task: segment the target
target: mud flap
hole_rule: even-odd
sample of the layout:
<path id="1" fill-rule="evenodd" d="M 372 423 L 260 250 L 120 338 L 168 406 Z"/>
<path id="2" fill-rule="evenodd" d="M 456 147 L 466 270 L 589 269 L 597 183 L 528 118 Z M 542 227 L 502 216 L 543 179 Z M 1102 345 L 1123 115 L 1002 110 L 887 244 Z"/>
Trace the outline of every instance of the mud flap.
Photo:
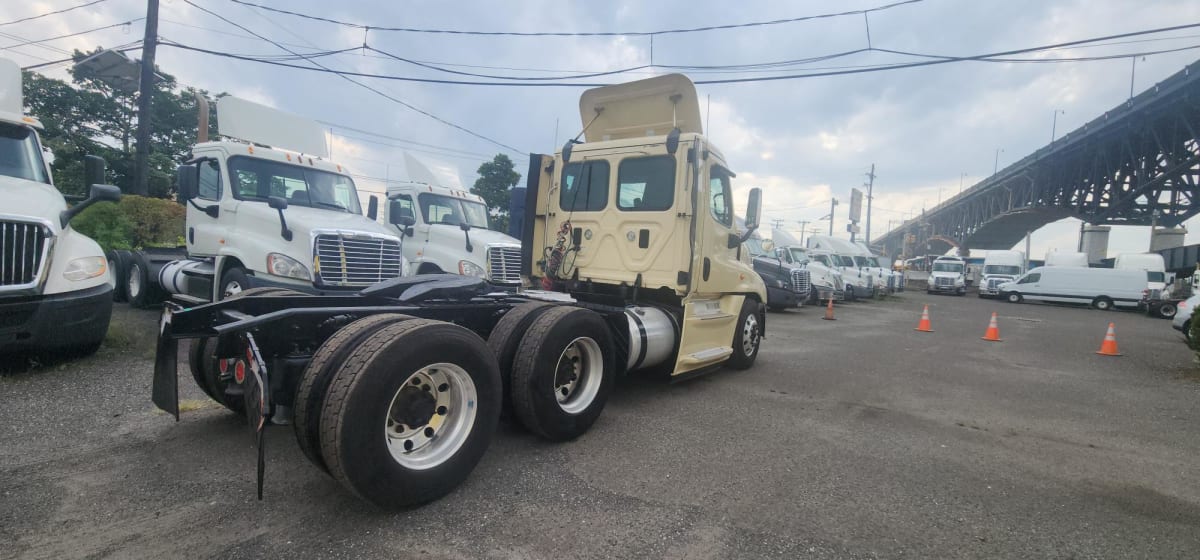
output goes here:
<path id="1" fill-rule="evenodd" d="M 252 334 L 246 332 L 243 336 L 246 343 L 246 366 L 239 362 L 237 366 L 246 367 L 244 393 L 246 417 L 255 438 L 257 450 L 257 498 L 262 501 L 265 470 L 265 447 L 264 430 L 268 419 L 270 408 L 269 374 Z"/>
<path id="2" fill-rule="evenodd" d="M 169 305 L 164 307 L 159 326 L 160 330 L 157 341 L 154 375 L 152 385 L 152 402 L 160 409 L 174 416 L 177 422 L 179 421 L 179 403 L 177 369 L 178 349 L 178 340 L 173 337 L 172 330 L 172 319 L 173 311 Z"/>

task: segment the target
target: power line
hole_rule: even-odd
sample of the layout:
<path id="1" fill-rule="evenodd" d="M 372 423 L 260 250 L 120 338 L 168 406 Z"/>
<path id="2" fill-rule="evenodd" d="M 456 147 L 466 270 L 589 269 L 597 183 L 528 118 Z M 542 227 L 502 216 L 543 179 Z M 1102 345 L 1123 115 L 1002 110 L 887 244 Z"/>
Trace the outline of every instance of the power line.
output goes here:
<path id="1" fill-rule="evenodd" d="M 905 0 L 877 7 L 866 9 L 745 23 L 650 31 L 639 31 L 563 32 L 540 32 L 488 31 L 392 27 L 360 24 L 297 12 L 241 0 L 230 1 L 249 7 L 287 15 L 369 31 L 402 32 L 436 34 L 497 36 L 546 37 L 568 37 L 653 36 L 691 33 L 740 28 L 769 26 L 806 21 L 864 14 L 891 9 L 900 6 L 922 2 L 924 0 Z"/>
<path id="2" fill-rule="evenodd" d="M 131 24 L 138 21 L 144 20 L 146 18 L 136 18 L 131 20 L 109 25 L 72 33 L 36 40 L 28 40 L 24 42 L 16 44 L 4 46 L 0 46 L 0 50 L 6 50 L 30 45 L 34 45 L 45 42 L 87 34 L 99 31 Z"/>
<path id="3" fill-rule="evenodd" d="M 26 71 L 40 69 L 66 63 L 74 63 L 74 57 L 68 58 L 41 63 L 23 67 L 21 69 Z M 112 48 L 111 50 L 123 53 L 141 49 L 140 40 L 127 44 Z"/>
<path id="4" fill-rule="evenodd" d="M 431 113 L 364 83 L 353 80 L 346 74 L 332 70 L 311 59 L 305 59 L 322 71 L 338 74 L 342 79 L 368 90 L 394 102 L 446 125 L 511 151 L 515 154 L 520 154 L 522 151 L 457 124 Z M 203 7 L 199 6 L 190 0 L 184 0 L 184 2 L 200 10 L 263 40 L 271 43 L 277 47 L 294 55 L 303 56 L 294 51 L 241 25 Z M 304 67 L 282 63 L 274 63 L 300 68 Z"/>
<path id="5" fill-rule="evenodd" d="M 920 67 L 967 61 L 1004 62 L 1009 60 L 998 58 L 1018 54 L 1026 54 L 1113 39 L 1151 34 L 1200 27 L 1200 23 L 1189 24 L 1127 33 L 978 55 L 956 57 L 936 55 L 925 55 L 933 58 L 929 60 L 883 64 L 854 68 L 781 75 L 695 80 L 695 85 L 719 84 L 785 80 L 855 74 Z M 467 80 L 452 80 L 336 70 L 312 62 L 316 68 L 201 48 L 171 42 L 163 44 L 173 47 L 223 57 L 293 68 L 337 74 L 347 79 L 351 76 L 435 84 L 523 87 L 598 87 L 612 84 L 595 82 L 534 81 L 516 77 L 505 78 L 515 81 L 506 82 Z M 1115 55 L 1103 58 L 1126 58 L 1155 54 L 1138 52 Z M 1196 45 L 1162 52 L 1200 48 Z M 1088 57 L 1080 60 L 1097 60 L 1102 58 Z M 1062 62 L 1070 61 L 1066 59 L 1055 59 Z M 364 87 L 370 87 L 350 80 Z M 1019 61 L 1030 62 L 1027 58 Z"/>
<path id="6" fill-rule="evenodd" d="M 93 0 L 86 3 L 57 10 L 6 22 L 0 24 L 0 26 L 5 26 L 38 19 L 67 12 L 101 3 L 108 0 Z"/>
<path id="7" fill-rule="evenodd" d="M 486 154 L 421 142 L 375 132 L 336 123 L 326 121 L 318 120 L 319 123 L 338 129 L 355 132 L 356 133 L 397 142 L 412 144 L 417 146 L 459 153 L 465 155 L 484 157 L 491 157 Z M 342 134 L 342 135 L 352 139 L 352 137 Z"/>

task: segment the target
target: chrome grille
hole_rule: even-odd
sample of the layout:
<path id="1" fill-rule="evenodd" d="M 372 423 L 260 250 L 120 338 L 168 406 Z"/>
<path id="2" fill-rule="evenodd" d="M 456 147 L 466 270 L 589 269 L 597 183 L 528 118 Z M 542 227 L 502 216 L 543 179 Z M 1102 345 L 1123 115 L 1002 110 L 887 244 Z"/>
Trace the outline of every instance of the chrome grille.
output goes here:
<path id="1" fill-rule="evenodd" d="M 49 242 L 51 238 L 49 230 L 45 225 L 39 223 L 4 220 L 0 222 L 0 287 L 24 288 L 36 286 L 41 277 Z"/>
<path id="2" fill-rule="evenodd" d="M 989 290 L 996 290 L 1001 283 L 1008 281 L 1007 279 L 992 278 L 987 281 L 987 286 Z"/>
<path id="3" fill-rule="evenodd" d="M 321 284 L 329 286 L 366 286 L 401 275 L 401 265 L 400 246 L 397 240 L 376 237 L 333 234 L 318 234 L 314 241 L 315 268 Z"/>
<path id="4" fill-rule="evenodd" d="M 810 273 L 808 270 L 800 269 L 793 269 L 791 272 L 792 288 L 793 292 L 800 294 L 805 294 L 809 293 L 811 286 L 810 277 Z"/>
<path id="5" fill-rule="evenodd" d="M 488 257 L 490 281 L 494 283 L 515 284 L 520 283 L 520 248 L 499 246 L 488 248 Z"/>
<path id="6" fill-rule="evenodd" d="M 935 285 L 940 286 L 949 286 L 954 284 L 954 279 L 950 277 L 937 277 L 935 280 Z"/>

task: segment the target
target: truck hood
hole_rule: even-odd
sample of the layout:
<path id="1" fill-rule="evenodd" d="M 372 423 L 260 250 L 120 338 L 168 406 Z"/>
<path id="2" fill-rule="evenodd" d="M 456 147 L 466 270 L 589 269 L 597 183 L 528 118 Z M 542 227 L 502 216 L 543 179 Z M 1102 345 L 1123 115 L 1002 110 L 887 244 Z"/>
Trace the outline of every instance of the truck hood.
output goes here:
<path id="1" fill-rule="evenodd" d="M 941 277 L 956 278 L 962 276 L 962 273 L 936 271 L 935 271 L 930 273 L 930 278 L 937 278 Z"/>
<path id="2" fill-rule="evenodd" d="M 0 210 L 0 214 L 23 216 L 45 219 L 52 223 L 51 228 L 56 232 L 60 230 L 59 219 L 59 214 L 66 209 L 66 203 L 60 192 L 50 185 L 7 176 L 0 176 L 0 198 L 4 203 Z"/>
<path id="3" fill-rule="evenodd" d="M 479 246 L 486 247 L 494 244 L 520 246 L 521 242 L 515 238 L 501 232 L 477 227 L 474 227 L 469 230 L 470 239 L 473 246 Z M 431 224 L 430 229 L 441 228 L 450 235 L 457 235 L 463 238 L 465 246 L 465 236 L 458 226 L 446 224 Z M 393 226 L 389 228 L 393 235 L 398 235 L 398 229 Z M 447 233 L 442 233 L 441 235 L 447 235 Z"/>
<path id="4" fill-rule="evenodd" d="M 301 239 L 310 235 L 315 230 L 331 230 L 365 232 L 399 238 L 396 231 L 364 216 L 347 212 L 342 212 L 298 206 L 289 206 L 284 212 L 284 216 L 290 229 Z M 278 224 L 278 216 L 274 210 L 270 210 L 271 215 L 269 219 Z"/>

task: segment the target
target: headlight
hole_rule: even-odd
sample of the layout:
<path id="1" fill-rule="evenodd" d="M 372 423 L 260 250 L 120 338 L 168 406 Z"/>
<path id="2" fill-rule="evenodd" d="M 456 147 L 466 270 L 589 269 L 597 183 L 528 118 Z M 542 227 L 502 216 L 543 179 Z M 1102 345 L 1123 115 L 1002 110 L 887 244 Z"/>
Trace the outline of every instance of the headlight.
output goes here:
<path id="1" fill-rule="evenodd" d="M 308 269 L 301 263 L 294 259 L 283 254 L 277 253 L 270 253 L 267 257 L 267 271 L 273 275 L 284 277 L 294 278 L 307 281 L 311 279 Z"/>
<path id="2" fill-rule="evenodd" d="M 466 276 L 472 276 L 482 278 L 486 278 L 486 270 L 482 267 L 470 261 L 463 260 L 459 262 L 459 274 Z"/>
<path id="3" fill-rule="evenodd" d="M 67 267 L 63 273 L 63 277 L 70 281 L 79 281 L 100 276 L 107 270 L 107 261 L 105 257 L 101 256 L 77 258 L 69 262 Z"/>

